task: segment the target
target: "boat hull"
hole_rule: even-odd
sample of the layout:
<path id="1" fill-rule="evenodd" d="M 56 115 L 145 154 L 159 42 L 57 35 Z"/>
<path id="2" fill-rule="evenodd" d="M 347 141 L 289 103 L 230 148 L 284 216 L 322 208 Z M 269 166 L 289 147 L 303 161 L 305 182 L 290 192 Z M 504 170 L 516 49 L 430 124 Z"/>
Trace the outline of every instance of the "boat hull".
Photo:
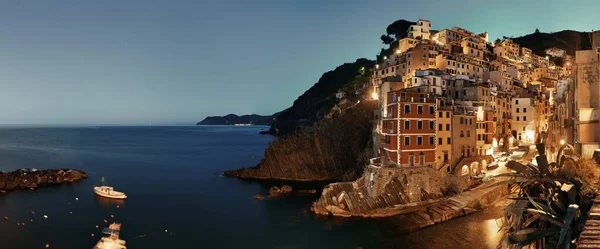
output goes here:
<path id="1" fill-rule="evenodd" d="M 102 197 L 113 199 L 126 199 L 127 197 L 126 195 L 122 194 L 118 195 L 107 193 L 102 191 L 97 187 L 95 187 L 94 190 L 95 194 Z"/>

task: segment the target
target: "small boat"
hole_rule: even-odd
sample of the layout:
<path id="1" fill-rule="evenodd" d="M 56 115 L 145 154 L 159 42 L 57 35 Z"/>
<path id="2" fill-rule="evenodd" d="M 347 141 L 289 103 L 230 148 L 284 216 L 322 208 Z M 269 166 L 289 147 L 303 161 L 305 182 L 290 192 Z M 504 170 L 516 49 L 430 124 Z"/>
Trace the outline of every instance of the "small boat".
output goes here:
<path id="1" fill-rule="evenodd" d="M 93 249 L 126 249 L 126 245 L 125 247 L 126 242 L 123 240 L 119 239 L 121 224 L 117 223 L 112 223 L 108 228 L 104 228 L 102 232 L 103 233 L 109 235 L 100 239 L 100 240 Z"/>
<path id="2" fill-rule="evenodd" d="M 128 197 L 122 192 L 116 191 L 112 188 L 114 187 L 106 186 L 104 183 L 104 178 L 103 176 L 101 186 L 96 186 L 94 187 L 94 191 L 97 195 L 108 198 L 117 199 L 125 199 Z"/>

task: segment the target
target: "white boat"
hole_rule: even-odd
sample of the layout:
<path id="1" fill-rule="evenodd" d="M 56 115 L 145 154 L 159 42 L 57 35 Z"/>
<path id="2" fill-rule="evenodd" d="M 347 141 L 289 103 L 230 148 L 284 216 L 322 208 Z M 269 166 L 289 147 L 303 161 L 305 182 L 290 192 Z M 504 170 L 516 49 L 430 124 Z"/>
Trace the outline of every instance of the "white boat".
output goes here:
<path id="1" fill-rule="evenodd" d="M 112 187 L 104 185 L 104 176 L 102 179 L 102 185 L 100 186 L 96 186 L 94 187 L 94 191 L 97 195 L 108 198 L 117 199 L 126 199 L 127 197 L 124 192 L 115 191 Z"/>
<path id="2" fill-rule="evenodd" d="M 100 240 L 93 249 L 126 249 L 126 245 L 125 247 L 126 242 L 123 240 L 119 239 L 121 224 L 117 223 L 112 223 L 108 228 L 104 228 L 102 232 L 103 233 L 109 235 L 106 237 L 104 237 L 100 239 Z"/>

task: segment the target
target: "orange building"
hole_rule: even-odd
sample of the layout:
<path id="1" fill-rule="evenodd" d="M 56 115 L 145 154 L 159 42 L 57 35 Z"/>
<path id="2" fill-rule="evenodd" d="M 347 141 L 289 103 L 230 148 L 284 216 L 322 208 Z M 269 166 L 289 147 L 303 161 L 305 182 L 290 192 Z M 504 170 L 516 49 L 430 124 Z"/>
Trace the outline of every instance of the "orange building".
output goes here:
<path id="1" fill-rule="evenodd" d="M 436 127 L 437 101 L 434 96 L 424 93 L 418 92 L 418 88 L 407 88 L 401 90 L 389 92 L 388 95 L 386 114 L 382 121 L 383 149 L 382 154 L 386 156 L 390 162 L 402 167 L 426 166 L 433 167 L 436 163 Z"/>

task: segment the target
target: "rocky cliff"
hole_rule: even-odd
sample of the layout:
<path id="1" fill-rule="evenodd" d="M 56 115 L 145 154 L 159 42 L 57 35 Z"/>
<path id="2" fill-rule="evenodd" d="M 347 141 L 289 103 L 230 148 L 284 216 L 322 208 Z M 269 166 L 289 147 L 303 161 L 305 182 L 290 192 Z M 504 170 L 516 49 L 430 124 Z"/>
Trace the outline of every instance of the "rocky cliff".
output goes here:
<path id="1" fill-rule="evenodd" d="M 318 82 L 296 99 L 292 106 L 279 113 L 272 125 L 269 131 L 270 134 L 279 135 L 286 135 L 291 134 L 299 127 L 309 127 L 324 117 L 336 103 L 335 94 L 346 85 L 353 83 L 352 81 L 361 73 L 361 69 L 363 69 L 363 74 L 369 75 L 364 71 L 374 67 L 374 61 L 361 58 L 352 63 L 346 63 L 329 72 L 324 73 L 318 81 Z"/>
<path id="2" fill-rule="evenodd" d="M 16 171 L 4 173 L 0 173 L 0 190 L 5 191 L 20 189 L 34 189 L 39 186 L 60 184 L 63 183 L 72 183 L 82 179 L 87 178 L 87 174 L 82 171 L 71 169 L 60 169 L 38 170 L 21 169 Z"/>
<path id="3" fill-rule="evenodd" d="M 374 111 L 377 105 L 375 101 L 364 100 L 348 107 L 337 118 L 324 119 L 309 128 L 300 129 L 294 134 L 278 138 L 270 143 L 261 162 L 256 167 L 244 168 L 225 172 L 223 175 L 254 179 L 273 179 L 303 181 L 330 180 L 352 180 L 360 176 L 372 152 L 368 150 L 369 146 Z"/>
<path id="4" fill-rule="evenodd" d="M 396 215 L 412 211 L 416 208 L 429 204 L 445 196 L 451 196 L 463 192 L 472 184 L 468 178 L 451 175 L 440 171 L 425 167 L 420 167 L 407 169 L 389 168 L 382 168 L 369 166 L 362 176 L 354 182 L 333 183 L 325 187 L 320 198 L 312 204 L 311 210 L 317 214 L 324 215 L 331 215 L 347 217 L 353 216 L 364 217 L 382 217 Z"/>
<path id="5" fill-rule="evenodd" d="M 223 116 L 209 116 L 204 119 L 195 125 L 227 125 L 242 124 L 265 125 L 271 125 L 278 113 L 266 116 L 256 115 L 258 114 L 245 115 L 239 116 L 234 114 L 230 114 Z"/>

